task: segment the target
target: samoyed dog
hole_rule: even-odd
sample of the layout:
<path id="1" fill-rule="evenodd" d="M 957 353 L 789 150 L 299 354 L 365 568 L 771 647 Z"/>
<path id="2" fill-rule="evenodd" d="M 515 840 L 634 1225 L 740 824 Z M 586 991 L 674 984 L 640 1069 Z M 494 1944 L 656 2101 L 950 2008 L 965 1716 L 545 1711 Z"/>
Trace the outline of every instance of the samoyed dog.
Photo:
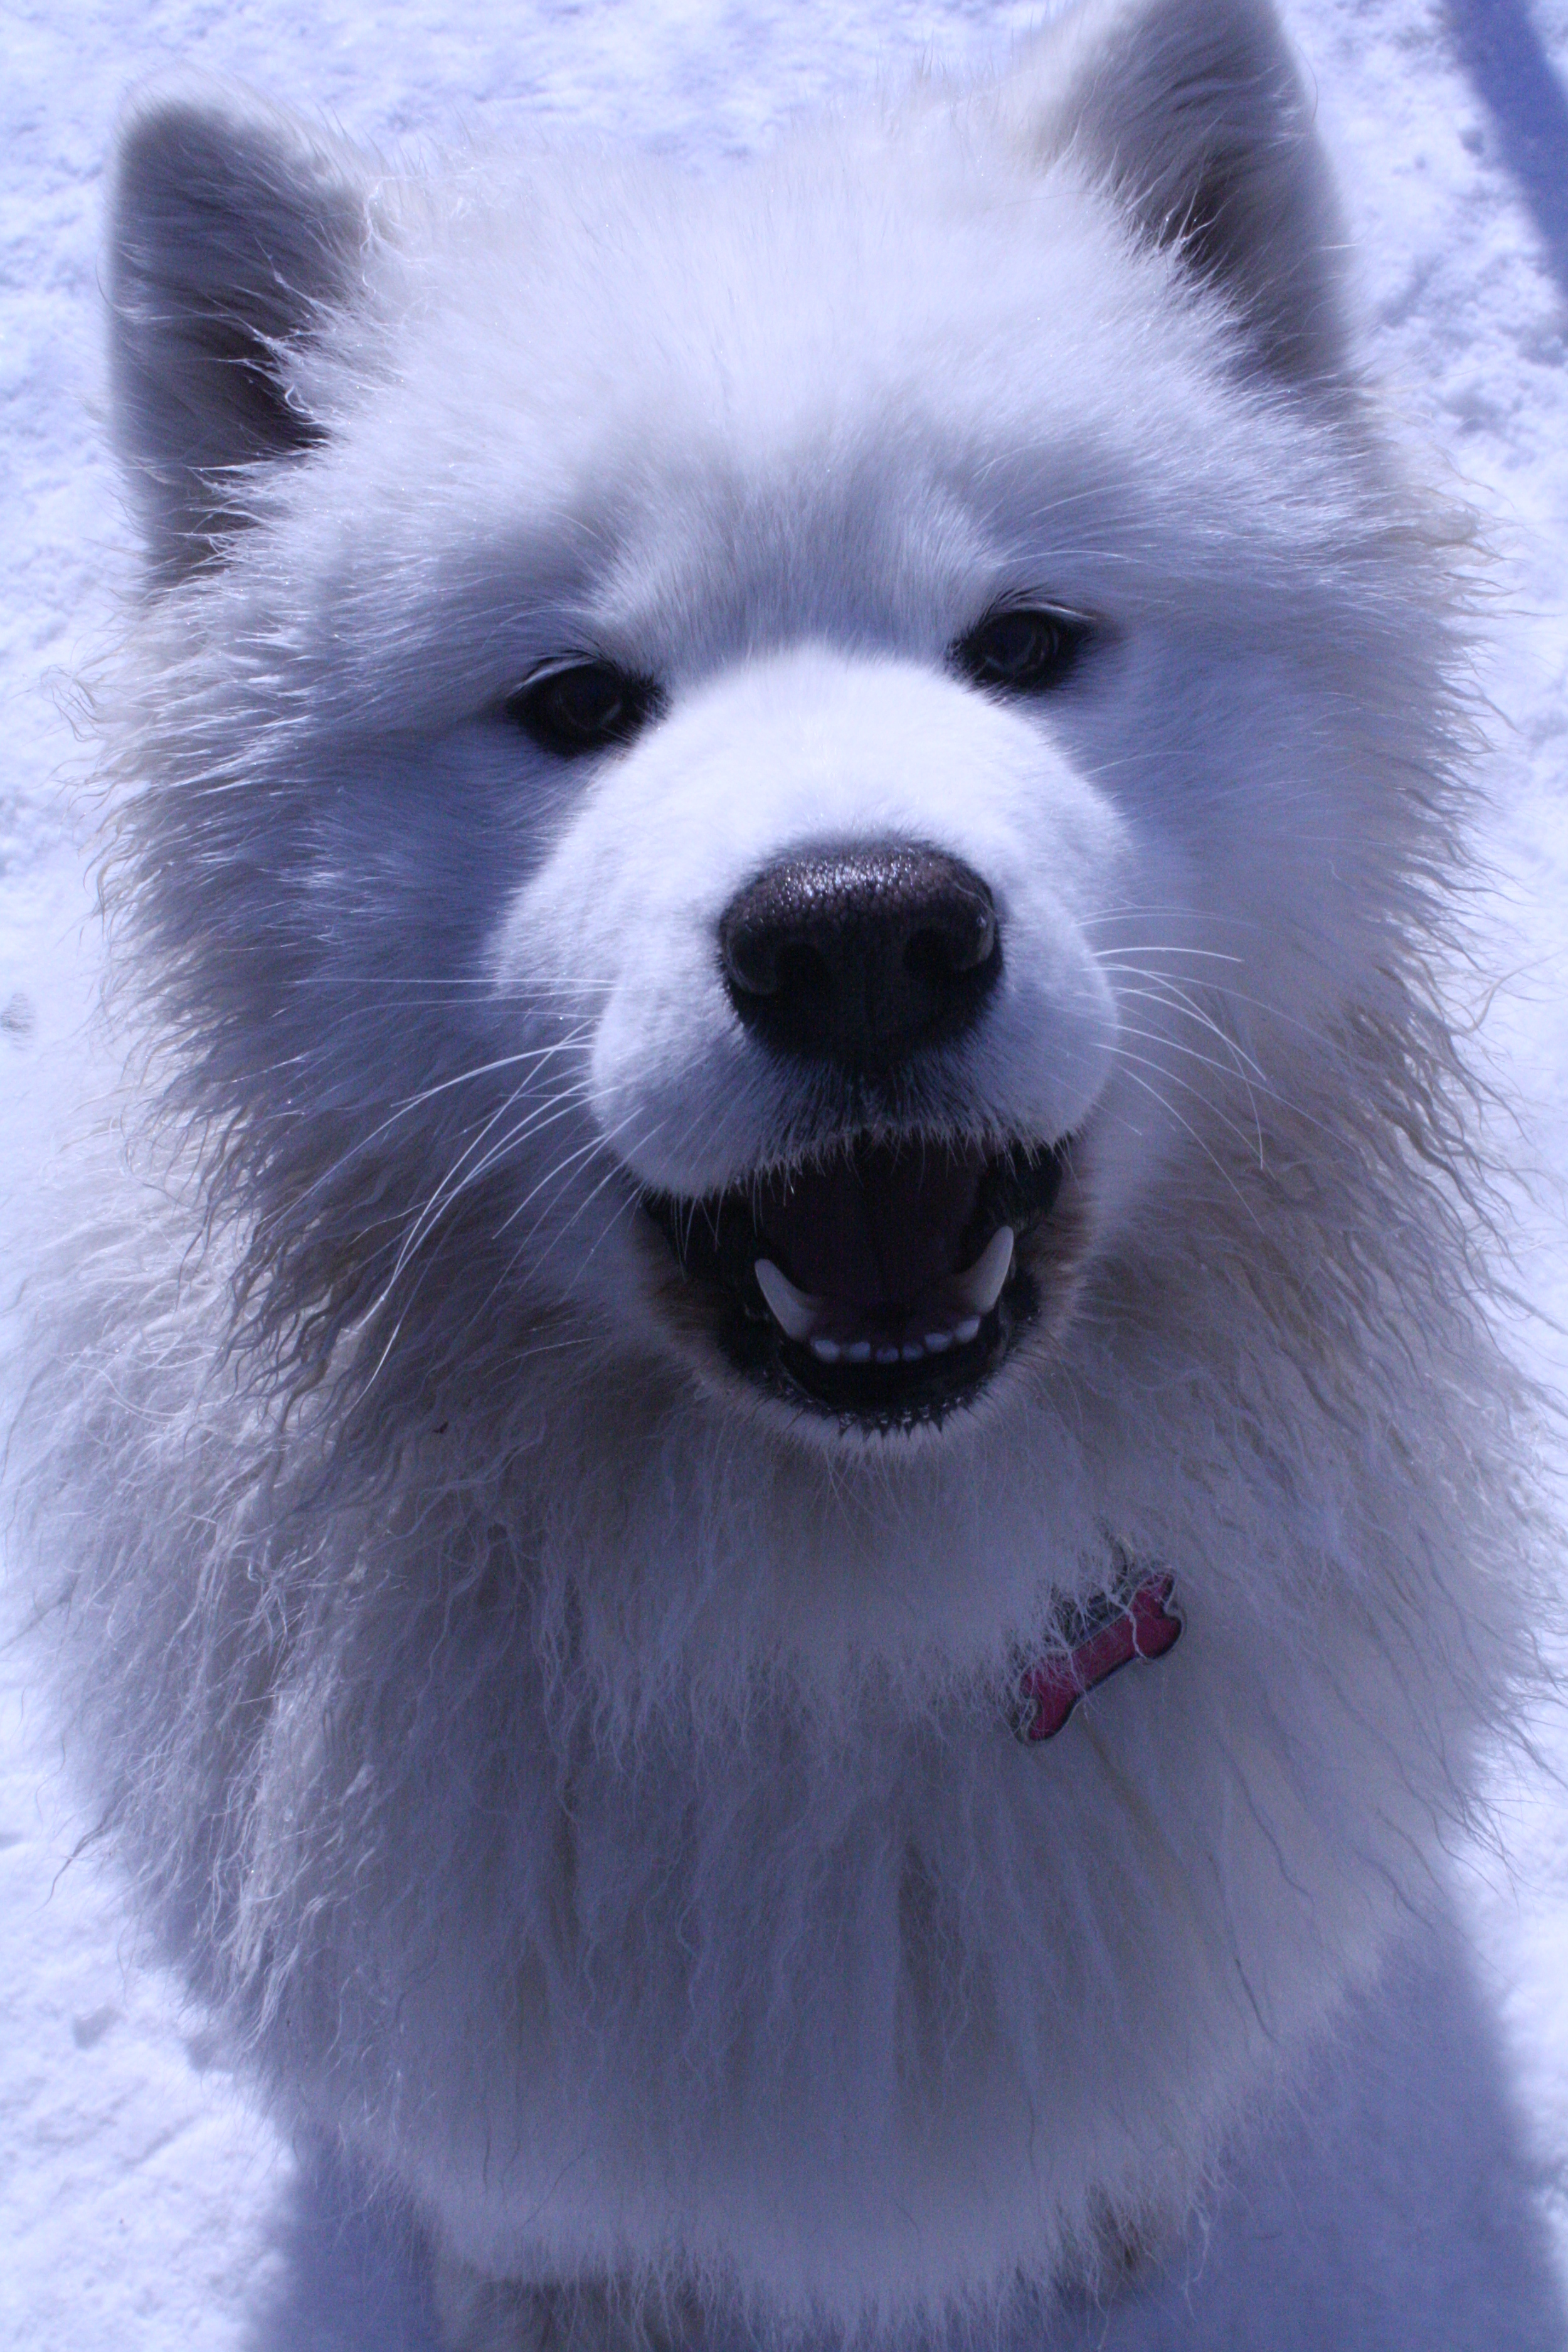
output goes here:
<path id="1" fill-rule="evenodd" d="M 118 157 L 110 246 L 117 432 L 146 543 L 146 591 L 103 692 L 121 1113 L 82 1159 L 82 1194 L 32 1389 L 28 1507 L 91 1782 L 157 1935 L 296 2126 L 323 2133 L 412 2206 L 437 2249 L 449 2341 L 885 2341 L 997 2324 L 1018 2295 L 1110 2292 L 1184 2221 L 1229 2135 L 1282 2084 L 1435 1885 L 1511 1691 L 1532 1552 L 1527 1419 L 1493 1329 L 1473 1094 L 1442 1007 L 1467 815 L 1449 521 L 1401 482 L 1352 349 L 1339 222 L 1303 80 L 1263 0 L 1081 0 L 984 87 L 918 87 L 708 176 L 590 147 L 398 173 L 230 88 L 164 84 L 132 104 Z"/>

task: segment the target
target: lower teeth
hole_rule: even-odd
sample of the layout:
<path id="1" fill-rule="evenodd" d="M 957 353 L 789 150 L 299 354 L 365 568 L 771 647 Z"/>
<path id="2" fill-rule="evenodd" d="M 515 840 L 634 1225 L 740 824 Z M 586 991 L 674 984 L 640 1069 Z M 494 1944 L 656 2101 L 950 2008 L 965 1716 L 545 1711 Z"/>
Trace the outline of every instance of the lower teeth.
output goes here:
<path id="1" fill-rule="evenodd" d="M 941 1354 L 957 1344 L 969 1344 L 978 1336 L 983 1318 L 973 1318 L 950 1330 L 925 1334 L 922 1338 L 898 1345 L 863 1340 L 844 1343 L 822 1335 L 812 1336 L 807 1343 L 812 1355 L 826 1365 L 843 1360 L 854 1363 L 876 1362 L 879 1366 L 918 1362 L 929 1354 Z"/>
<path id="2" fill-rule="evenodd" d="M 805 1344 L 824 1363 L 876 1361 L 882 1366 L 918 1361 L 924 1353 L 941 1353 L 954 1345 L 968 1345 L 977 1338 L 984 1317 L 999 1297 L 1014 1260 L 1015 1235 L 1011 1225 L 1000 1225 L 973 1264 L 963 1275 L 950 1277 L 945 1285 L 953 1307 L 963 1304 L 977 1309 L 952 1327 L 900 1342 L 860 1340 L 844 1343 L 812 1329 L 830 1302 L 803 1291 L 769 1258 L 759 1255 L 753 1263 L 753 1276 L 773 1321 L 787 1339 Z"/>

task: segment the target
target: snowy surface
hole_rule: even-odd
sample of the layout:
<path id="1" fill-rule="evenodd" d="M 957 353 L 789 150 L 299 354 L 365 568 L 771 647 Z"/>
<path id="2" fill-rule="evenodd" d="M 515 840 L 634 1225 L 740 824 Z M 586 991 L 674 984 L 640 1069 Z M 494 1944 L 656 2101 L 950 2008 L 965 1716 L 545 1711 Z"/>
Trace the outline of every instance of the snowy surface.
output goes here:
<path id="1" fill-rule="evenodd" d="M 502 138 L 518 126 L 589 127 L 707 157 L 752 146 L 788 114 L 928 56 L 960 66 L 996 56 L 1040 11 L 1004 0 L 518 0 L 492 13 L 459 0 L 0 0 L 0 444 L 6 561 L 0 605 L 0 1195 L 42 1181 L 50 1146 L 49 1052 L 83 1017 L 93 956 L 90 909 L 65 811 L 82 762 L 65 690 L 130 579 L 130 532 L 101 446 L 101 320 L 97 264 L 103 163 L 126 87 L 174 62 L 248 79 L 373 142 Z M 1341 170 L 1379 367 L 1415 464 L 1481 510 L 1497 562 L 1481 669 L 1492 712 L 1493 971 L 1477 978 L 1475 1011 L 1521 1106 L 1520 1156 L 1535 1181 L 1521 1247 L 1521 1286 L 1560 1325 L 1568 1324 L 1568 1250 L 1555 1177 L 1568 1155 L 1568 0 L 1289 0 L 1289 19 L 1317 79 L 1321 123 Z M 364 2220 L 256 2116 L 166 1980 L 140 1964 L 112 1866 L 82 1839 L 16 1655 L 0 1655 L 0 2340 L 20 2352 L 415 2352 L 429 2344 L 419 2286 L 389 2225 Z M 1562 2278 L 1568 2267 L 1568 1734 L 1546 1723 L 1539 1773 L 1500 1794 L 1501 1847 L 1461 1872 L 1464 1938 L 1410 1959 L 1276 2140 L 1250 2161 L 1215 2228 L 1167 2288 L 1083 2336 L 1110 2347 L 1464 2347 L 1543 2352 L 1568 2340 L 1539 2251 L 1542 2218 Z M 1568 1386 L 1568 1339 L 1543 1319 L 1530 1343 Z"/>

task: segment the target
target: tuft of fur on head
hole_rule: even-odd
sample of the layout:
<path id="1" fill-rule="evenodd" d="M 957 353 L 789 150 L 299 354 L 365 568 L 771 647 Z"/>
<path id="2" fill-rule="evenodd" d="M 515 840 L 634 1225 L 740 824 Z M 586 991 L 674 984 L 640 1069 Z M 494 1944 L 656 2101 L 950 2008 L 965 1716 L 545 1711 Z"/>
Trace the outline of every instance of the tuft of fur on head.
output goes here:
<path id="1" fill-rule="evenodd" d="M 1114 2273 L 1185 2212 L 1222 2141 L 1429 1896 L 1518 1696 L 1540 1555 L 1528 1396 L 1497 1340 L 1482 1123 L 1437 978 L 1460 940 L 1468 793 L 1448 531 L 1395 478 L 1349 350 L 1327 180 L 1293 64 L 1254 0 L 1087 0 L 984 92 L 936 93 L 698 185 L 641 160 L 548 153 L 399 180 L 232 91 L 165 89 L 133 107 L 121 152 L 111 268 L 121 432 L 149 539 L 149 591 L 107 711 L 116 1016 L 139 1054 L 123 1128 L 81 1150 L 83 1214 L 41 1292 L 21 1504 L 39 1560 L 68 1560 L 50 1614 L 90 1777 L 163 1940 L 283 2102 L 411 2190 L 454 2265 L 453 2331 L 478 2344 L 508 2295 L 599 2298 L 611 2334 L 660 2313 L 743 2315 L 764 2336 L 997 2326 L 1017 2298 Z M 848 1433 L 749 1392 L 661 1304 L 676 1276 L 637 1203 L 648 1185 L 691 1199 L 841 1148 L 864 1107 L 764 1057 L 725 1004 L 712 939 L 721 909 L 770 855 L 838 835 L 935 840 L 992 880 L 1009 958 L 995 1011 L 879 1115 L 958 1143 L 1071 1135 L 1072 1266 L 980 1404 L 920 1442 Z M 1187 1626 L 1172 1657 L 1118 1676 L 1038 1752 L 1006 1730 L 1018 1675 L 1130 1559 L 1176 1574 Z M 588 650 L 662 682 L 668 716 L 613 759 L 552 764 L 503 714 L 540 663 Z M 1005 707 L 952 677 L 946 651 L 991 607 L 1031 594 L 1098 618 L 1083 682 L 1039 710 Z"/>

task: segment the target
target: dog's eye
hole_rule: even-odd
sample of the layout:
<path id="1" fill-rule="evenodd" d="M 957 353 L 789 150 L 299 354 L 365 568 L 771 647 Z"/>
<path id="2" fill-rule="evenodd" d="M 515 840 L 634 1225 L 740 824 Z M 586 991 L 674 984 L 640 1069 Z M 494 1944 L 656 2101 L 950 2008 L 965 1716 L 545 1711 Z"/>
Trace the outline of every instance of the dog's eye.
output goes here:
<path id="1" fill-rule="evenodd" d="M 590 660 L 556 669 L 520 688 L 504 704 L 505 714 L 544 750 L 563 759 L 626 743 L 663 708 L 662 690 L 652 681 L 632 677 L 610 662 Z"/>
<path id="2" fill-rule="evenodd" d="M 952 648 L 954 663 L 975 685 L 1010 695 L 1037 695 L 1062 684 L 1075 667 L 1090 633 L 1090 625 L 1083 616 L 1047 607 L 1017 607 L 993 614 Z"/>

